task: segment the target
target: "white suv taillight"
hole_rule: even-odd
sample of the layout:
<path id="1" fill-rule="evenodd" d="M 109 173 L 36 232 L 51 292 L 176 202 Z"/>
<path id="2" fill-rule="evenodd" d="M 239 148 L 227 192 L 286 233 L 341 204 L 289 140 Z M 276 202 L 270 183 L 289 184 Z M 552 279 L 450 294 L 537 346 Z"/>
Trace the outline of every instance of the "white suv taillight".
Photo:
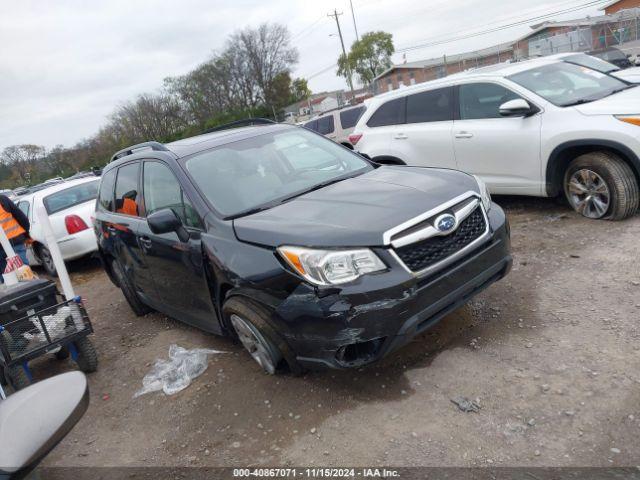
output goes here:
<path id="1" fill-rule="evenodd" d="M 351 144 L 355 146 L 362 137 L 363 135 L 362 133 L 358 133 L 356 134 L 352 134 L 348 136 L 348 138 Z"/>

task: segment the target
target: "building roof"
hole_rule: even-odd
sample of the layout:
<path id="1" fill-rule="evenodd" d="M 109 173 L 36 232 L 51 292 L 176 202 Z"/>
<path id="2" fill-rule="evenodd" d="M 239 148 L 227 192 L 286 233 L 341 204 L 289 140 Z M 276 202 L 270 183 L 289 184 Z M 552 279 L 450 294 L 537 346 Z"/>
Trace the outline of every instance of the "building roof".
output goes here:
<path id="1" fill-rule="evenodd" d="M 446 61 L 451 63 L 493 55 L 504 52 L 511 51 L 513 48 L 512 42 L 495 45 L 479 50 L 450 55 L 446 55 Z M 396 69 L 412 69 L 425 68 L 445 64 L 445 56 L 440 57 L 423 60 L 402 63 L 393 65 L 374 78 L 374 81 L 379 79 Z"/>
<path id="2" fill-rule="evenodd" d="M 323 96 L 317 97 L 311 100 L 310 103 L 312 105 L 316 105 L 320 103 L 328 97 L 329 96 Z"/>
<path id="3" fill-rule="evenodd" d="M 605 9 L 618 3 L 623 0 L 612 0 L 603 5 L 597 8 L 600 10 L 605 10 Z"/>

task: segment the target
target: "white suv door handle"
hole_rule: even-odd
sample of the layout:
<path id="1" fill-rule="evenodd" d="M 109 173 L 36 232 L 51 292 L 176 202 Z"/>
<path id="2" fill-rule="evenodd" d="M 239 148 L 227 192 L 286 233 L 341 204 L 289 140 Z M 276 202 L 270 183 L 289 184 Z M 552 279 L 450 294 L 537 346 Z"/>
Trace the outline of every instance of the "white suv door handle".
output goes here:
<path id="1" fill-rule="evenodd" d="M 462 131 L 455 134 L 455 138 L 472 138 L 473 136 L 473 134 L 465 131 Z"/>
<path id="2" fill-rule="evenodd" d="M 393 138 L 396 139 L 401 140 L 408 139 L 408 135 L 407 135 L 403 133 L 397 133 L 399 134 L 395 134 Z"/>

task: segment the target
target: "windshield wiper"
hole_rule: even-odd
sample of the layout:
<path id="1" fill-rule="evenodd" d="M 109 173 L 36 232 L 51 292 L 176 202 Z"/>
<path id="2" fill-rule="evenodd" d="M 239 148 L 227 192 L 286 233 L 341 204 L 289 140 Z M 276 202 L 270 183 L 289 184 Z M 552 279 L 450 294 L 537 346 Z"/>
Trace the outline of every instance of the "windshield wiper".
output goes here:
<path id="1" fill-rule="evenodd" d="M 592 102 L 598 99 L 580 99 L 564 104 L 562 104 L 562 108 L 563 107 L 573 106 L 578 105 Z"/>

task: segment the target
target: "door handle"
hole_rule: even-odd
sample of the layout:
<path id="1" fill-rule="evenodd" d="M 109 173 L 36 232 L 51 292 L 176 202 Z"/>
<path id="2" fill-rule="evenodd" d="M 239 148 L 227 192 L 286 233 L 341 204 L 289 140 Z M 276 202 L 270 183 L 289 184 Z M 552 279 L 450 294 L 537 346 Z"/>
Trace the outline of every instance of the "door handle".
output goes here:
<path id="1" fill-rule="evenodd" d="M 399 140 L 403 140 L 408 139 L 408 135 L 407 135 L 403 133 L 397 133 L 399 134 L 395 134 L 393 138 Z"/>
<path id="2" fill-rule="evenodd" d="M 472 138 L 473 136 L 473 134 L 465 131 L 462 131 L 455 134 L 455 138 Z"/>
<path id="3" fill-rule="evenodd" d="M 142 248 L 146 249 L 150 249 L 152 246 L 152 241 L 149 237 L 143 236 L 145 237 L 139 237 L 139 242 Z"/>

